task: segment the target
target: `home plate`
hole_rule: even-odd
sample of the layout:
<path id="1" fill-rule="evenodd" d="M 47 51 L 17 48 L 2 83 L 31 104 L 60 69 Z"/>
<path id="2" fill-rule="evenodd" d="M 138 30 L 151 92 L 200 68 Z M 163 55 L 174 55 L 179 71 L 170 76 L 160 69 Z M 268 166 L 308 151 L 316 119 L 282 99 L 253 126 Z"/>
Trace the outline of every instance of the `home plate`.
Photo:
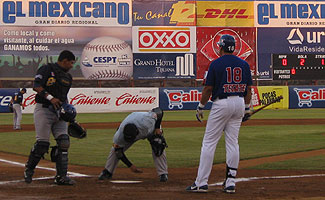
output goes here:
<path id="1" fill-rule="evenodd" d="M 109 182 L 116 183 L 126 184 L 135 183 L 140 183 L 144 181 L 139 181 L 125 180 L 113 180 Z"/>

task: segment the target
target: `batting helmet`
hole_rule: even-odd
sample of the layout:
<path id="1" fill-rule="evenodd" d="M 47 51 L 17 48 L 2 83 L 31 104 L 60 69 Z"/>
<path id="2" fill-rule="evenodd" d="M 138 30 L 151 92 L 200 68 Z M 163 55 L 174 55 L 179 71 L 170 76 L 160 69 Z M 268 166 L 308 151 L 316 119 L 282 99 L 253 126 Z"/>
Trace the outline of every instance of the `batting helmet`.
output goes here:
<path id="1" fill-rule="evenodd" d="M 225 52 L 233 53 L 235 49 L 235 38 L 233 36 L 226 34 L 221 36 L 219 41 L 217 43 L 224 51 Z"/>
<path id="2" fill-rule="evenodd" d="M 163 110 L 161 108 L 157 107 L 155 109 L 154 107 L 151 111 L 157 114 L 157 120 L 161 120 L 163 117 Z"/>
<path id="3" fill-rule="evenodd" d="M 26 91 L 26 88 L 23 88 L 20 90 L 26 93 L 27 89 Z"/>
<path id="4" fill-rule="evenodd" d="M 127 142 L 133 142 L 138 134 L 139 133 L 138 129 L 135 124 L 129 123 L 125 125 L 123 130 L 124 140 Z"/>
<path id="5" fill-rule="evenodd" d="M 60 110 L 60 119 L 61 119 L 67 122 L 73 122 L 77 114 L 75 107 L 72 105 L 67 103 L 63 103 Z"/>

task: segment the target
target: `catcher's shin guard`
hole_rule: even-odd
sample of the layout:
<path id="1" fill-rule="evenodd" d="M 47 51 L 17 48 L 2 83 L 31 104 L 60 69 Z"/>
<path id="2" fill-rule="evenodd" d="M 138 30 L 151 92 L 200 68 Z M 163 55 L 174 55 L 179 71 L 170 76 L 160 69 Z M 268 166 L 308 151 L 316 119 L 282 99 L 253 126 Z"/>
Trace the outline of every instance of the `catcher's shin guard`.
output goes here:
<path id="1" fill-rule="evenodd" d="M 69 136 L 67 135 L 61 135 L 56 139 L 57 141 L 58 149 L 58 153 L 56 163 L 57 175 L 62 177 L 66 176 L 68 168 L 68 150 L 70 145 Z"/>
<path id="2" fill-rule="evenodd" d="M 32 182 L 32 177 L 34 173 L 34 170 L 37 165 L 41 159 L 44 155 L 44 154 L 48 152 L 48 150 L 50 143 L 45 141 L 36 141 L 31 151 L 27 162 L 25 165 L 25 169 L 24 174 L 25 182 L 30 183 Z"/>

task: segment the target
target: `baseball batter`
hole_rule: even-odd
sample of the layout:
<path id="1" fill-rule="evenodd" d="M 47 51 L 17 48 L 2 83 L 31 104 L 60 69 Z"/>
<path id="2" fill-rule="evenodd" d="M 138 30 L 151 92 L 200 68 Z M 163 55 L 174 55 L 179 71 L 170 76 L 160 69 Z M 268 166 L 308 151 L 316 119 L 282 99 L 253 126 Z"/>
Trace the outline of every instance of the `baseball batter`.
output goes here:
<path id="1" fill-rule="evenodd" d="M 202 97 L 197 109 L 197 114 L 198 120 L 203 119 L 203 109 L 210 97 L 213 102 L 207 122 L 205 133 L 202 144 L 200 162 L 196 179 L 194 183 L 186 188 L 186 191 L 193 192 L 207 192 L 208 188 L 208 179 L 211 172 L 215 150 L 219 140 L 223 132 L 225 133 L 226 155 L 226 179 L 224 183 L 224 193 L 235 193 L 235 179 L 239 162 L 239 150 L 238 139 L 239 131 L 244 113 L 249 111 L 249 104 L 251 100 L 251 89 L 252 81 L 250 68 L 247 62 L 232 54 L 235 49 L 235 40 L 233 36 L 229 35 L 223 35 L 218 42 L 219 50 L 221 57 L 215 60 L 210 64 L 204 89 L 203 88 Z"/>
<path id="2" fill-rule="evenodd" d="M 26 88 L 24 88 L 17 92 L 13 94 L 11 102 L 13 111 L 13 129 L 16 130 L 20 130 L 21 128 L 22 113 L 22 109 L 24 109 L 23 104 L 22 106 L 23 96 L 26 92 Z"/>
<path id="3" fill-rule="evenodd" d="M 137 173 L 143 173 L 136 166 L 129 161 L 124 152 L 129 148 L 137 141 L 141 139 L 147 139 L 152 134 L 157 134 L 161 135 L 162 133 L 161 129 L 160 129 L 163 116 L 163 112 L 160 108 L 156 108 L 151 111 L 147 112 L 134 112 L 129 115 L 123 120 L 115 134 L 113 140 L 113 147 L 112 147 L 106 162 L 105 169 L 100 173 L 99 180 L 111 179 L 119 161 L 120 160 L 129 167 L 132 172 Z M 163 151 L 161 155 L 157 155 L 152 151 L 153 160 L 157 170 L 157 173 L 161 182 L 166 182 L 168 179 L 167 161 L 165 151 Z"/>
<path id="4" fill-rule="evenodd" d="M 55 183 L 59 185 L 73 185 L 74 181 L 67 176 L 68 164 L 68 150 L 70 145 L 69 136 L 67 133 L 67 122 L 60 118 L 55 110 L 59 109 L 64 102 L 67 102 L 67 96 L 72 84 L 72 77 L 68 72 L 73 66 L 75 62 L 75 57 L 72 52 L 65 50 L 60 53 L 57 63 L 50 63 L 39 68 L 35 77 L 33 89 L 38 93 L 35 98 L 36 104 L 34 112 L 34 120 L 36 135 L 36 141 L 31 151 L 27 162 L 25 166 L 24 178 L 26 183 L 31 183 L 35 168 L 44 154 L 48 152 L 50 144 L 50 133 L 52 132 L 57 144 L 56 149 L 57 149 L 54 155 L 51 159 L 56 162 L 56 169 L 57 173 L 55 177 Z"/>

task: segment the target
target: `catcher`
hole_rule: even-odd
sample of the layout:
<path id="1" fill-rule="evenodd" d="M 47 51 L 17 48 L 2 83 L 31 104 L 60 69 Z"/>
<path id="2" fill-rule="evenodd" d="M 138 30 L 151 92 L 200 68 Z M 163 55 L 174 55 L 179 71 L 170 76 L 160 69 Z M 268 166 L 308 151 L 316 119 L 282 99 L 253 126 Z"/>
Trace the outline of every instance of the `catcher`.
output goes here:
<path id="1" fill-rule="evenodd" d="M 168 179 L 167 162 L 166 155 L 164 150 L 167 146 L 166 142 L 163 136 L 163 133 L 161 129 L 161 124 L 163 116 L 163 111 L 158 107 L 148 112 L 134 112 L 128 115 L 122 122 L 116 132 L 113 139 L 113 146 L 108 156 L 106 164 L 104 169 L 99 176 L 99 180 L 111 179 L 120 159 L 133 173 L 143 173 L 125 156 L 125 151 L 133 145 L 137 141 L 141 139 L 148 139 L 151 145 L 152 149 L 152 154 L 154 162 L 160 182 L 166 182 Z"/>

